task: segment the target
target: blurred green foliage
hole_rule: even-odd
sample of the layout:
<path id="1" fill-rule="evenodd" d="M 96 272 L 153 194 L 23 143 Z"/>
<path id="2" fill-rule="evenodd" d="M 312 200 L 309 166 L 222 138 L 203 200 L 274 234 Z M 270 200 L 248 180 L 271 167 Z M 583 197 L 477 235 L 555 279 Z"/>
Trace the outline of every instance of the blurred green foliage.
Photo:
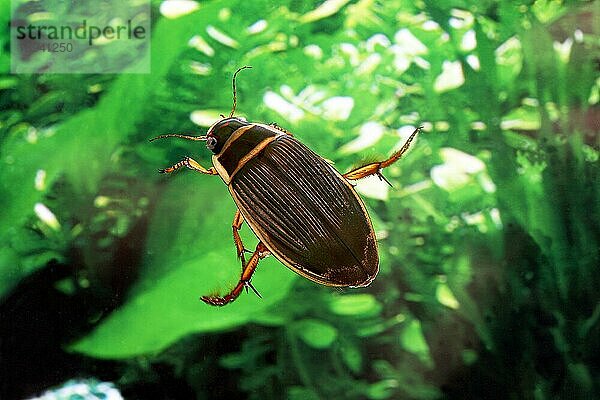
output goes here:
<path id="1" fill-rule="evenodd" d="M 202 399 L 210 396 L 221 372 L 231 369 L 237 378 L 234 389 L 254 399 L 367 398 L 371 399 L 504 398 L 524 399 L 589 398 L 600 397 L 600 254 L 599 113 L 600 3 L 588 1 L 327 0 L 323 2 L 218 0 L 199 3 L 197 11 L 169 19 L 170 5 L 154 1 L 151 75 L 9 75 L 8 32 L 2 34 L 0 186 L 0 296 L 7 297 L 23 279 L 54 261 L 73 269 L 72 275 L 55 286 L 67 293 L 89 291 L 99 298 L 118 296 L 111 313 L 99 306 L 90 322 L 95 327 L 68 348 L 93 357 L 127 360 L 131 372 L 123 375 L 121 385 L 144 380 L 154 363 L 167 362 Z M 231 74 L 242 64 L 254 67 L 238 76 L 238 114 L 254 121 L 275 121 L 343 171 L 367 159 L 380 159 L 402 144 L 414 125 L 425 129 L 404 159 L 384 172 L 395 188 L 389 189 L 375 179 L 359 182 L 380 239 L 381 273 L 371 287 L 341 292 L 300 279 L 272 258 L 262 261 L 253 281 L 264 299 L 249 294 L 223 309 L 211 308 L 198 301 L 198 296 L 231 287 L 240 272 L 229 228 L 235 209 L 221 180 L 185 171 L 165 178 L 155 172 L 188 154 L 209 166 L 208 150 L 175 140 L 148 144 L 147 139 L 167 132 L 200 133 L 231 108 Z M 246 226 L 242 232 L 247 244 L 256 240 Z M 8 12 L 3 12 L 0 23 L 8 24 Z"/>

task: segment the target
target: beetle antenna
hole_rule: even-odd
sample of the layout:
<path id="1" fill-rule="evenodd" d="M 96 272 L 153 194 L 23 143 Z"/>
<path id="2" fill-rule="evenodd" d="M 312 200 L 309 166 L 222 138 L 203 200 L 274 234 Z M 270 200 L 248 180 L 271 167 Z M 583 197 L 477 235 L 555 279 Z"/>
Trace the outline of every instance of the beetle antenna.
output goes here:
<path id="1" fill-rule="evenodd" d="M 149 140 L 151 142 L 159 139 L 171 137 L 175 137 L 196 141 L 206 141 L 206 136 L 194 136 L 178 134 L 164 134 L 153 138 Z"/>
<path id="2" fill-rule="evenodd" d="M 231 112 L 229 116 L 229 117 L 233 117 L 236 107 L 237 100 L 236 91 L 236 77 L 239 72 L 245 69 L 249 69 L 253 67 L 250 66 L 243 66 L 236 71 L 233 76 L 232 82 L 233 92 L 233 104 Z"/>

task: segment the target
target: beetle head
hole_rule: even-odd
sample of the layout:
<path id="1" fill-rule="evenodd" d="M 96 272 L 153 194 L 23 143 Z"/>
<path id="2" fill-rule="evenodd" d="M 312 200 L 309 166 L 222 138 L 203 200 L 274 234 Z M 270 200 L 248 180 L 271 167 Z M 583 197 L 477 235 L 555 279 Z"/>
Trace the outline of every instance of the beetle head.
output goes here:
<path id="1" fill-rule="evenodd" d="M 227 141 L 234 131 L 244 126 L 251 125 L 246 121 L 236 117 L 227 117 L 217 122 L 210 127 L 206 135 L 206 147 L 215 154 L 220 152 L 225 142 Z"/>
<path id="2" fill-rule="evenodd" d="M 228 117 L 221 115 L 223 119 L 213 124 L 209 129 L 206 135 L 200 136 L 194 136 L 178 134 L 169 134 L 161 135 L 149 140 L 152 141 L 163 138 L 174 137 L 197 141 L 206 141 L 206 147 L 215 154 L 219 153 L 226 142 L 234 131 L 243 126 L 251 125 L 247 121 L 233 116 L 236 108 L 237 99 L 236 90 L 236 76 L 241 70 L 252 68 L 251 66 L 245 66 L 240 68 L 234 73 L 232 81 L 233 97 L 233 104 L 231 112 Z"/>

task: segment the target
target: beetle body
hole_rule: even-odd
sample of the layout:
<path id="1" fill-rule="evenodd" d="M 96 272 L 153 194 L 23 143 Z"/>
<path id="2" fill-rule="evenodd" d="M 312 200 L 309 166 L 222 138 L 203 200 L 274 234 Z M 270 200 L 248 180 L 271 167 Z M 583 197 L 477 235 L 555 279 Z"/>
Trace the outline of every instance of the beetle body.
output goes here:
<path id="1" fill-rule="evenodd" d="M 235 203 L 251 229 L 265 246 L 277 259 L 297 273 L 313 281 L 330 286 L 366 286 L 376 277 L 379 263 L 375 235 L 364 205 L 351 184 L 327 162 L 289 134 L 268 125 L 249 123 L 236 118 L 225 118 L 211 127 L 206 136 L 214 154 L 212 158 L 213 165 L 221 178 L 227 185 Z"/>
<path id="2" fill-rule="evenodd" d="M 242 273 L 236 286 L 226 295 L 201 296 L 201 300 L 210 305 L 223 306 L 235 300 L 245 288 L 250 288 L 261 297 L 251 283 L 252 276 L 260 260 L 270 254 L 297 273 L 311 280 L 328 286 L 357 287 L 369 285 L 378 273 L 379 265 L 376 239 L 371 222 L 363 203 L 348 180 L 355 180 L 374 175 L 385 181 L 381 171 L 401 158 L 420 129 L 416 129 L 401 148 L 384 161 L 367 164 L 342 175 L 323 159 L 278 126 L 250 122 L 233 117 L 236 103 L 235 76 L 242 70 L 251 67 L 242 67 L 235 72 L 233 78 L 233 107 L 230 115 L 213 124 L 205 136 L 193 136 L 178 134 L 166 134 L 153 139 L 176 137 L 196 141 L 206 141 L 207 148 L 213 152 L 212 167 L 207 169 L 189 157 L 159 172 L 170 173 L 184 167 L 209 175 L 219 175 L 227 186 L 238 209 L 232 223 L 234 243 L 242 265 Z M 244 258 L 246 250 L 238 233 L 245 220 L 260 241 L 249 259 Z"/>

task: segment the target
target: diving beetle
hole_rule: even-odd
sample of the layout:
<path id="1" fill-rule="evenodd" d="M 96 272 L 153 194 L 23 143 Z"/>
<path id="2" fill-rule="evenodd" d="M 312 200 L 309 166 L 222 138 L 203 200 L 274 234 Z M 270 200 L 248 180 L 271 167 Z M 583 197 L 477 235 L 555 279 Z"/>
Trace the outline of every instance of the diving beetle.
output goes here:
<path id="1" fill-rule="evenodd" d="M 202 296 L 201 300 L 210 305 L 223 306 L 234 301 L 244 289 L 250 288 L 260 297 L 260 293 L 251 285 L 251 279 L 260 260 L 272 254 L 282 263 L 298 274 L 320 284 L 339 287 L 365 287 L 372 282 L 380 269 L 376 239 L 370 218 L 364 205 L 350 181 L 374 175 L 388 182 L 380 172 L 401 158 L 421 128 L 415 129 L 403 146 L 384 161 L 371 163 L 341 174 L 329 163 L 276 124 L 266 124 L 250 122 L 234 116 L 236 105 L 236 76 L 241 70 L 252 67 L 244 66 L 233 74 L 233 105 L 231 113 L 213 124 L 203 136 L 193 136 L 178 134 L 165 134 L 150 140 L 171 137 L 206 142 L 206 146 L 212 153 L 212 167 L 207 169 L 191 158 L 186 156 L 179 162 L 158 172 L 170 173 L 185 167 L 203 174 L 219 176 L 227 186 L 237 208 L 232 225 L 233 239 L 242 267 L 240 279 L 234 288 L 225 295 Z M 245 220 L 260 241 L 249 259 L 244 258 L 246 250 L 239 233 Z"/>

